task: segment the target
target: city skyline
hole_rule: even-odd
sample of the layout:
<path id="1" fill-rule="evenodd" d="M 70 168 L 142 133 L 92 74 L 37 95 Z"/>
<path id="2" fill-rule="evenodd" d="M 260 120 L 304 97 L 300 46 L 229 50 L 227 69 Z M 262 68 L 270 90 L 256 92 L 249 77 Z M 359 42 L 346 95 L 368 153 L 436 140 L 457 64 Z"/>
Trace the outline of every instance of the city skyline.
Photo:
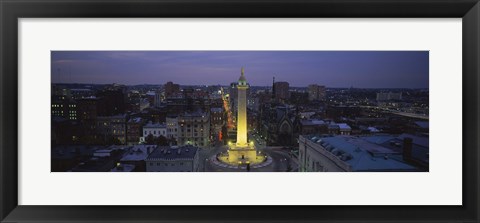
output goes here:
<path id="1" fill-rule="evenodd" d="M 169 81 L 183 85 L 221 85 L 225 86 L 235 81 L 240 67 L 244 67 L 249 77 L 251 86 L 271 86 L 273 76 L 276 82 L 286 81 L 293 87 L 305 87 L 311 84 L 319 84 L 334 88 L 428 88 L 428 72 L 429 51 L 424 51 L 51 51 L 51 63 L 52 83 L 106 84 L 115 83 L 129 85 L 154 84 L 163 84 Z"/>

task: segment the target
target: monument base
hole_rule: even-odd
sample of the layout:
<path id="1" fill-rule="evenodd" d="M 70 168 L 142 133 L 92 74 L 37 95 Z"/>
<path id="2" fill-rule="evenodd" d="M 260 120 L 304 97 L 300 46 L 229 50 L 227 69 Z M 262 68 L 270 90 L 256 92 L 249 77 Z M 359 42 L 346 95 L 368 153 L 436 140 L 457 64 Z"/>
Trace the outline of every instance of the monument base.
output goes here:
<path id="1" fill-rule="evenodd" d="M 253 164 L 257 162 L 257 152 L 255 148 L 247 147 L 242 147 L 240 148 L 230 148 L 228 151 L 228 161 L 229 163 L 248 164 Z"/>

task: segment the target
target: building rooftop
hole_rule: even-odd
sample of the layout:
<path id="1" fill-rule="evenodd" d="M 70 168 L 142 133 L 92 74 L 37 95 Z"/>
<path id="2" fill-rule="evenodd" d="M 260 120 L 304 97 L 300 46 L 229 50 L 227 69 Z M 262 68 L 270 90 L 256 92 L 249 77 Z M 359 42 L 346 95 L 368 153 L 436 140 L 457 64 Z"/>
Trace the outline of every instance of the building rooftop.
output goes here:
<path id="1" fill-rule="evenodd" d="M 142 122 L 142 118 L 140 117 L 137 117 L 129 119 L 129 121 L 127 122 L 132 123 L 141 123 Z"/>
<path id="2" fill-rule="evenodd" d="M 429 127 L 429 122 L 427 121 L 418 121 L 414 122 L 417 126 L 421 128 L 428 129 Z"/>
<path id="3" fill-rule="evenodd" d="M 326 123 L 325 121 L 317 119 L 310 119 L 308 120 L 301 120 L 301 124 L 305 126 L 310 125 L 325 125 Z"/>
<path id="4" fill-rule="evenodd" d="M 97 116 L 97 119 L 124 119 L 126 118 L 126 114 L 117 114 L 119 115 L 107 116 Z"/>
<path id="5" fill-rule="evenodd" d="M 87 96 L 89 97 L 85 97 L 78 99 L 76 99 L 77 101 L 82 100 L 86 100 L 84 101 L 91 100 L 95 100 L 99 99 L 95 96 Z"/>
<path id="6" fill-rule="evenodd" d="M 119 150 L 114 151 L 116 152 L 112 152 L 111 156 L 99 157 L 93 157 L 88 160 L 84 162 L 79 163 L 79 164 L 71 169 L 72 172 L 109 172 L 115 166 L 115 162 L 123 155 L 123 151 Z"/>
<path id="7" fill-rule="evenodd" d="M 93 156 L 96 157 L 106 157 L 110 156 L 115 153 L 119 151 L 123 151 L 127 149 L 128 147 L 120 145 L 113 145 L 106 148 L 101 148 L 94 151 Z"/>
<path id="8" fill-rule="evenodd" d="M 145 94 L 148 96 L 155 96 L 156 92 L 154 91 L 149 91 Z"/>
<path id="9" fill-rule="evenodd" d="M 122 164 L 124 163 L 116 165 L 113 169 L 112 168 L 110 172 L 133 172 L 134 168 L 135 170 L 135 165 L 131 164 Z"/>
<path id="10" fill-rule="evenodd" d="M 214 107 L 209 110 L 212 112 L 223 112 L 223 108 L 218 107 Z"/>
<path id="11" fill-rule="evenodd" d="M 157 148 L 157 146 L 155 145 L 136 145 L 129 148 L 124 155 L 120 160 L 121 161 L 142 161 L 146 159 L 151 152 Z"/>
<path id="12" fill-rule="evenodd" d="M 70 89 L 70 91 L 93 91 L 90 89 Z"/>
<path id="13" fill-rule="evenodd" d="M 403 139 L 407 137 L 412 139 L 412 158 L 416 159 L 416 160 L 421 162 L 426 165 L 429 163 L 429 138 L 427 137 L 418 136 L 409 134 L 402 134 L 392 141 L 394 141 L 398 144 L 400 144 L 400 147 L 403 147 Z M 385 144 L 383 145 L 387 146 L 389 145 Z"/>
<path id="14" fill-rule="evenodd" d="M 339 125 L 340 130 L 351 130 L 351 128 L 348 124 L 344 123 L 337 123 L 338 127 Z"/>
<path id="15" fill-rule="evenodd" d="M 51 158 L 54 159 L 70 159 L 75 158 L 81 156 L 91 156 L 95 150 L 101 149 L 105 147 L 101 146 L 97 146 L 77 145 L 69 145 L 67 146 L 56 146 L 51 149 Z"/>
<path id="16" fill-rule="evenodd" d="M 350 166 L 352 171 L 416 171 L 417 168 L 407 163 L 403 162 L 401 152 L 372 142 L 373 139 L 368 140 L 362 137 L 346 136 L 330 136 L 322 137 L 316 136 L 307 138 L 316 143 L 321 145 L 326 150 Z"/>
<path id="17" fill-rule="evenodd" d="M 207 116 L 207 114 L 203 112 L 198 111 L 196 112 L 184 113 L 180 116 L 185 117 L 199 117 L 201 116 L 203 118 Z"/>
<path id="18" fill-rule="evenodd" d="M 159 147 L 157 148 L 151 153 L 150 154 L 146 160 L 148 161 L 165 160 L 193 160 L 199 148 L 198 147 L 190 146 L 175 147 L 166 146 L 162 146 L 164 147 Z"/>
<path id="19" fill-rule="evenodd" d="M 150 122 L 148 123 L 143 127 L 146 128 L 166 128 L 166 125 L 164 124 L 158 123 L 154 123 Z"/>

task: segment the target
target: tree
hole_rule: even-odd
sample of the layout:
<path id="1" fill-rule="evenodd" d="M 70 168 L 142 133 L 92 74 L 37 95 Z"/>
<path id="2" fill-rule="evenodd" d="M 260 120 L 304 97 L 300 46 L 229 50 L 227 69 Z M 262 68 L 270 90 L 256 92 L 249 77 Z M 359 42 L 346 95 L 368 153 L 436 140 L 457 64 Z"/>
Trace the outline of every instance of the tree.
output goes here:
<path id="1" fill-rule="evenodd" d="M 161 135 L 162 136 L 157 137 L 156 140 L 156 144 L 160 146 L 167 146 L 169 145 L 168 142 L 167 138 Z"/>
<path id="2" fill-rule="evenodd" d="M 145 139 L 145 143 L 149 145 L 151 145 L 155 144 L 155 139 L 153 135 L 151 134 L 149 134 Z"/>

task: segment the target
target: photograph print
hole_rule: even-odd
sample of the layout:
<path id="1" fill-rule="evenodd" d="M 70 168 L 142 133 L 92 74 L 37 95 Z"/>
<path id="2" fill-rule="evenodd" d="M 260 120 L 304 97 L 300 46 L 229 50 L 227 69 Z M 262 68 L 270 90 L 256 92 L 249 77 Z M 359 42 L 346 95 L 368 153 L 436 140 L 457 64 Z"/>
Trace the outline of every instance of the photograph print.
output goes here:
<path id="1" fill-rule="evenodd" d="M 51 51 L 51 172 L 429 172 L 429 51 Z"/>

